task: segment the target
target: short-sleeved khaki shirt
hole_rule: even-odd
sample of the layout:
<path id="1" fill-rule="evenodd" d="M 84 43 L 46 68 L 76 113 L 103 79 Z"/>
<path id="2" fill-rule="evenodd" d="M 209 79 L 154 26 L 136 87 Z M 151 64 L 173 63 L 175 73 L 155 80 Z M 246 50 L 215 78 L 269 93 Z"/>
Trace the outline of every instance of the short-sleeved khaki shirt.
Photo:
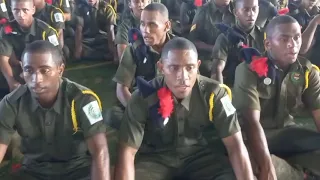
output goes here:
<path id="1" fill-rule="evenodd" d="M 21 143 L 21 151 L 24 155 L 24 159 L 23 163 L 31 171 L 46 174 L 63 174 L 79 168 L 91 165 L 91 158 L 88 154 L 88 149 L 85 141 L 86 139 L 99 133 L 103 133 L 107 130 L 104 125 L 100 109 L 98 105 L 98 101 L 94 96 L 81 94 L 83 90 L 90 90 L 67 79 L 63 78 L 60 87 L 57 99 L 52 108 L 48 109 L 42 107 L 32 95 L 30 91 L 26 85 L 22 85 L 3 99 L 0 103 L 0 142 L 4 144 L 9 144 L 12 136 L 16 130 L 22 139 Z M 71 115 L 71 105 L 72 99 L 75 99 L 75 111 L 76 119 L 78 123 L 79 131 L 75 133 Z"/>
<path id="2" fill-rule="evenodd" d="M 39 10 L 38 9 L 34 15 L 34 17 L 35 17 L 45 22 L 55 29 L 58 30 L 63 29 L 65 28 L 65 24 L 64 15 L 62 10 L 46 3 L 45 7 L 43 9 Z"/>
<path id="3" fill-rule="evenodd" d="M 136 71 L 137 67 L 134 58 L 136 58 L 131 45 L 128 45 L 123 54 L 122 59 L 114 78 L 112 80 L 116 82 L 130 88 L 135 84 L 135 77 L 139 76 Z M 152 61 L 155 62 L 154 66 L 156 66 L 156 62 L 160 59 L 161 55 L 159 52 L 157 52 L 151 48 L 148 49 L 151 49 L 147 52 L 151 54 L 148 56 L 153 58 Z M 168 41 L 173 38 L 173 35 L 168 33 L 166 41 Z"/>
<path id="4" fill-rule="evenodd" d="M 229 97 L 224 88 L 221 88 L 217 82 L 211 79 L 199 76 L 198 79 L 193 88 L 191 94 L 181 101 L 179 102 L 174 98 L 174 110 L 169 118 L 168 122 L 162 129 L 154 125 L 154 119 L 149 113 L 149 109 L 154 103 L 147 103 L 151 101 L 157 102 L 158 98 L 155 93 L 145 98 L 143 98 L 139 90 L 133 93 L 132 97 L 127 106 L 120 129 L 120 141 L 134 148 L 138 148 L 140 152 L 161 152 L 170 150 L 187 153 L 186 147 L 197 146 L 204 146 L 206 147 L 211 145 L 211 141 L 214 137 L 210 136 L 212 132 L 216 132 L 216 136 L 220 138 L 224 138 L 232 135 L 240 130 L 235 110 L 232 111 L 233 106 L 230 104 L 226 107 L 226 101 Z M 213 91 L 214 95 L 213 121 L 209 121 L 209 104 L 208 106 L 209 97 Z M 160 84 L 160 87 L 165 87 L 165 85 L 163 77 L 158 77 L 151 81 L 151 85 Z M 206 90 L 208 86 L 212 86 L 211 91 Z"/>
<path id="5" fill-rule="evenodd" d="M 115 39 L 115 43 L 118 44 L 128 44 L 128 34 L 129 30 L 133 28 L 138 28 L 139 30 L 140 20 L 140 19 L 135 16 L 132 12 L 131 10 L 130 13 L 126 13 L 130 15 L 128 15 L 122 18 L 123 21 L 121 23 L 117 28 L 117 33 Z"/>
<path id="6" fill-rule="evenodd" d="M 26 45 L 33 42 L 37 40 L 45 40 L 50 42 L 55 46 L 59 47 L 59 43 L 57 33 L 53 28 L 44 22 L 36 18 L 34 18 L 33 22 L 29 31 L 23 31 L 20 27 L 16 21 L 11 22 L 8 26 L 3 27 L 0 31 L 0 55 L 10 57 L 13 52 L 14 52 L 17 58 L 20 59 L 23 51 Z"/>
<path id="7" fill-rule="evenodd" d="M 249 109 L 257 110 L 261 111 L 260 116 L 260 121 L 264 129 L 270 129 L 281 128 L 294 123 L 292 114 L 299 110 L 304 105 L 310 110 L 315 110 L 320 108 L 320 82 L 319 73 L 316 69 L 312 67 L 310 62 L 302 57 L 298 57 L 298 60 L 292 64 L 288 72 L 284 73 L 281 69 L 277 69 L 278 79 L 280 79 L 270 83 L 264 78 L 259 78 L 257 74 L 250 69 L 249 65 L 244 62 L 237 67 L 233 92 L 234 94 L 234 103 L 238 111 L 241 111 Z M 310 72 L 308 78 L 308 87 L 306 88 L 305 74 L 307 70 Z"/>

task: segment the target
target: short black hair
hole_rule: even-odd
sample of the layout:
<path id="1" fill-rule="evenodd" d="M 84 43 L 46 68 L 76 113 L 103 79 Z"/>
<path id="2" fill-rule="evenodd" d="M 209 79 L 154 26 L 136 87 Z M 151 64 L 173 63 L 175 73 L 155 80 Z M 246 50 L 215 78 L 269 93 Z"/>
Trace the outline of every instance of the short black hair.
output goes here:
<path id="1" fill-rule="evenodd" d="M 59 66 L 63 64 L 64 63 L 64 59 L 61 50 L 48 41 L 41 40 L 37 40 L 27 45 L 22 54 L 21 59 L 23 62 L 24 55 L 27 53 L 41 53 L 39 54 L 46 53 L 50 53 L 52 56 L 53 61 Z"/>
<path id="2" fill-rule="evenodd" d="M 266 34 L 267 38 L 271 38 L 273 35 L 274 29 L 279 25 L 285 24 L 289 24 L 298 23 L 296 19 L 295 20 L 292 16 L 284 15 L 280 15 L 276 17 L 270 21 L 266 28 Z"/>
<path id="3" fill-rule="evenodd" d="M 161 56 L 161 60 L 167 59 L 168 57 L 168 53 L 172 50 L 191 50 L 195 52 L 198 56 L 197 50 L 194 44 L 189 40 L 185 38 L 181 37 L 176 37 L 169 41 L 165 44 L 162 50 Z"/>
<path id="4" fill-rule="evenodd" d="M 169 13 L 167 8 L 164 4 L 160 3 L 151 3 L 145 7 L 144 10 L 147 11 L 157 11 L 166 18 L 168 19 L 169 17 Z"/>
<path id="5" fill-rule="evenodd" d="M 235 8 L 237 8 L 241 5 L 239 4 L 242 4 L 246 1 L 244 0 L 235 0 L 233 4 Z M 256 1 L 259 3 L 259 0 Z M 230 3 L 232 3 L 231 1 Z"/>

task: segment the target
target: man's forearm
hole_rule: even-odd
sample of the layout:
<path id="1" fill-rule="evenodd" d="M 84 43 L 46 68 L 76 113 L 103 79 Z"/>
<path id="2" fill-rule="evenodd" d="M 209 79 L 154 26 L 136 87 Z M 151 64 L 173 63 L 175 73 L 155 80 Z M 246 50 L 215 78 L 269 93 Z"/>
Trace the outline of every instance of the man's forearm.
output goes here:
<path id="1" fill-rule="evenodd" d="M 244 147 L 238 149 L 238 151 L 232 152 L 229 155 L 231 163 L 237 178 L 237 180 L 253 180 L 254 178 L 251 165 L 249 158 L 248 152 L 247 151 L 243 144 L 242 146 Z"/>
<path id="2" fill-rule="evenodd" d="M 115 171 L 115 180 L 135 180 L 135 173 L 134 162 L 134 158 L 133 160 L 129 160 L 123 157 L 118 156 L 118 163 L 116 164 Z"/>
<path id="3" fill-rule="evenodd" d="M 92 157 L 91 180 L 110 180 L 110 176 L 109 157 L 108 149 L 104 148 L 102 150 Z"/>
<path id="4" fill-rule="evenodd" d="M 264 131 L 261 125 L 259 124 L 254 123 L 253 125 L 252 123 L 249 125 L 245 125 L 246 133 L 247 133 L 248 143 L 253 156 L 259 167 L 260 171 L 268 171 L 272 169 L 273 165 L 271 160 L 269 151 Z"/>
<path id="5" fill-rule="evenodd" d="M 63 33 L 63 29 L 59 29 L 58 32 L 59 43 L 61 50 L 63 48 L 64 44 L 64 39 L 63 35 L 64 37 Z"/>
<path id="6" fill-rule="evenodd" d="M 14 76 L 12 68 L 9 63 L 9 57 L 1 57 L 0 60 L 0 67 L 1 71 L 6 79 L 8 84 L 9 84 L 9 87 L 12 83 L 13 84 L 17 82 L 14 78 Z"/>
<path id="7" fill-rule="evenodd" d="M 122 88 L 121 86 L 122 86 L 124 85 L 119 85 L 119 84 L 116 86 L 120 86 L 119 88 L 117 87 L 117 97 L 123 106 L 126 107 L 128 102 L 131 98 L 131 94 L 128 88 Z"/>
<path id="8" fill-rule="evenodd" d="M 201 41 L 197 41 L 193 43 L 196 45 L 197 49 L 207 51 L 208 52 L 212 52 L 214 45 L 210 45 L 205 43 Z"/>
<path id="9" fill-rule="evenodd" d="M 300 50 L 300 54 L 304 54 L 307 53 L 310 48 L 312 44 L 312 42 L 314 38 L 315 33 L 318 25 L 315 21 L 311 21 L 308 26 L 302 34 L 302 44 Z"/>

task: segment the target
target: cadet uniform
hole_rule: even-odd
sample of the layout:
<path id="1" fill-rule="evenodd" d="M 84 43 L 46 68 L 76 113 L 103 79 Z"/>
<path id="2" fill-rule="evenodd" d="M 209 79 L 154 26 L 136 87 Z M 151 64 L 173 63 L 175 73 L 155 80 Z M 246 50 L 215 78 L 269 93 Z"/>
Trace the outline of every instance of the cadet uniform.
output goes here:
<path id="1" fill-rule="evenodd" d="M 157 92 L 166 87 L 163 77 L 158 77 L 148 83 L 138 83 L 138 90 L 133 93 L 132 97 L 127 106 L 121 126 L 119 135 L 120 141 L 134 148 L 138 149 L 135 162 L 135 179 L 153 180 L 162 179 L 172 179 L 176 177 L 184 179 L 195 179 L 199 180 L 214 179 L 226 179 L 231 180 L 236 179 L 221 140 L 221 138 L 225 138 L 234 134 L 240 130 L 236 114 L 228 94 L 231 93 L 229 88 L 224 88 L 215 81 L 199 75 L 190 95 L 183 99 L 180 103 L 174 98 L 173 102 L 174 110 L 168 118 L 159 118 L 160 116 L 157 109 L 160 108 Z M 150 84 L 150 87 L 143 87 L 148 85 L 143 84 Z M 227 106 L 225 101 L 230 101 Z M 225 109 L 226 106 L 230 107 Z"/>
<path id="2" fill-rule="evenodd" d="M 193 21 L 189 35 L 189 39 L 193 42 L 200 41 L 210 45 L 214 45 L 216 40 L 218 36 L 221 32 L 215 26 L 216 23 L 220 23 L 222 22 L 226 24 L 230 25 L 235 23 L 235 18 L 233 14 L 233 6 L 231 2 L 230 3 L 225 10 L 219 9 L 215 4 L 213 0 L 212 0 L 207 3 L 198 9 Z M 211 72 L 212 63 L 211 60 L 212 51 L 208 52 L 203 50 L 198 49 L 199 54 L 199 58 L 202 62 L 199 70 L 201 74 L 207 74 Z"/>
<path id="3" fill-rule="evenodd" d="M 99 1 L 95 6 L 91 6 L 85 2 L 82 2 L 78 4 L 75 12 L 76 16 L 76 26 L 80 25 L 83 29 L 82 30 L 82 36 L 83 44 L 82 57 L 85 59 L 107 59 L 109 54 L 108 47 L 108 43 L 107 36 L 105 32 L 107 32 L 107 27 L 112 25 L 116 25 L 117 15 L 115 10 L 110 4 L 103 1 Z M 74 39 L 68 42 L 68 47 L 75 47 L 74 43 Z M 74 49 L 73 50 L 71 50 L 72 54 Z"/>
<path id="4" fill-rule="evenodd" d="M 235 71 L 236 67 L 241 63 L 242 59 L 239 57 L 242 47 L 247 46 L 256 48 L 261 51 L 264 51 L 264 46 L 263 42 L 264 38 L 264 34 L 257 25 L 253 29 L 248 34 L 244 32 L 236 25 L 229 29 L 224 33 L 220 34 L 216 41 L 216 43 L 214 47 L 212 56 L 214 65 L 218 63 L 218 61 L 222 60 L 226 63 L 223 72 L 224 79 L 224 83 L 229 86 L 233 86 Z"/>
<path id="5" fill-rule="evenodd" d="M 43 21 L 52 27 L 56 30 L 64 29 L 65 27 L 64 18 L 62 10 L 46 3 L 45 7 L 43 9 L 39 10 L 38 9 L 34 15 L 34 17 L 39 19 Z"/>
<path id="6" fill-rule="evenodd" d="M 0 26 L 8 22 L 9 20 L 8 7 L 7 9 L 6 1 L 4 0 L 0 0 Z"/>
<path id="7" fill-rule="evenodd" d="M 255 24 L 256 25 L 262 29 L 264 29 L 270 20 L 271 21 L 277 14 L 277 9 L 271 2 L 264 0 L 259 0 L 259 13 L 257 18 Z"/>
<path id="8" fill-rule="evenodd" d="M 267 139 L 270 152 L 271 153 L 290 161 L 291 158 L 301 154 L 306 154 L 305 158 L 293 161 L 292 164 L 297 164 L 305 168 L 315 170 L 319 172 L 319 165 L 320 160 L 319 155 L 315 156 L 312 152 L 320 149 L 319 144 L 320 134 L 311 130 L 304 129 L 299 127 L 294 120 L 295 113 L 300 111 L 304 106 L 311 111 L 320 109 L 320 83 L 319 74 L 312 64 L 306 58 L 298 57 L 297 61 L 291 65 L 287 73 L 273 65 L 269 58 L 264 63 L 262 59 L 252 61 L 260 64 L 260 69 L 264 69 L 268 72 L 256 71 L 252 63 L 249 65 L 244 62 L 237 67 L 233 92 L 234 94 L 234 102 L 236 109 L 240 111 L 249 109 L 260 110 L 260 122 L 265 132 Z M 318 166 L 312 166 L 309 161 L 315 161 Z M 263 66 L 268 68 L 263 68 Z"/>
<path id="9" fill-rule="evenodd" d="M 62 10 L 63 13 L 71 13 L 73 9 L 73 0 L 53 0 L 52 5 Z"/>
<path id="10" fill-rule="evenodd" d="M 140 54 L 142 49 L 138 48 L 143 40 L 137 41 L 131 45 L 127 46 L 123 54 L 122 59 L 120 63 L 114 78 L 113 79 L 114 82 L 121 84 L 127 87 L 132 91 L 136 86 L 135 77 L 141 76 L 147 80 L 151 80 L 156 77 L 158 73 L 156 69 L 156 64 L 159 59 L 160 61 L 161 54 L 154 50 L 150 47 L 147 47 L 146 54 Z M 120 127 L 121 121 L 125 107 L 118 101 L 118 105 L 113 107 L 105 113 L 107 114 L 105 119 L 107 124 L 117 129 Z M 174 37 L 173 35 L 168 33 L 166 41 L 167 42 Z"/>
<path id="11" fill-rule="evenodd" d="M 86 139 L 100 133 L 105 133 L 106 129 L 102 121 L 101 108 L 101 103 L 98 97 L 93 92 L 86 88 L 67 79 L 62 79 L 57 99 L 52 108 L 48 109 L 42 108 L 34 97 L 31 96 L 31 92 L 26 85 L 22 85 L 2 100 L 0 104 L 0 114 L 1 120 L 0 125 L 1 143 L 5 144 L 9 144 L 12 134 L 16 131 L 21 135 L 22 141 L 21 150 L 24 155 L 21 171 L 17 175 L 13 175 L 13 179 L 24 179 L 29 180 L 44 179 L 60 179 L 64 180 L 77 179 L 90 179 L 90 169 L 92 158 L 88 153 L 88 149 L 85 140 Z"/>
<path id="12" fill-rule="evenodd" d="M 140 19 L 135 16 L 131 10 L 129 11 L 131 12 L 127 12 L 126 11 L 125 16 L 122 16 L 122 20 L 121 24 L 117 27 L 117 31 L 115 39 L 115 44 L 128 44 L 128 33 L 130 29 L 135 28 L 139 29 L 140 23 Z"/>
<path id="13" fill-rule="evenodd" d="M 58 47 L 59 45 L 57 36 L 57 32 L 50 26 L 44 22 L 36 18 L 34 18 L 33 22 L 29 31 L 28 32 L 22 31 L 17 22 L 13 21 L 6 25 L 1 29 L 0 36 L 0 55 L 4 56 L 9 57 L 13 54 L 20 60 L 23 51 L 26 45 L 34 41 L 39 40 L 45 40 L 50 41 L 53 45 Z M 24 84 L 24 80 L 19 76 L 22 71 L 20 65 L 17 66 L 12 66 L 14 71 L 15 79 Z M 7 88 L 7 82 L 1 74 L 0 79 L 0 87 Z"/>

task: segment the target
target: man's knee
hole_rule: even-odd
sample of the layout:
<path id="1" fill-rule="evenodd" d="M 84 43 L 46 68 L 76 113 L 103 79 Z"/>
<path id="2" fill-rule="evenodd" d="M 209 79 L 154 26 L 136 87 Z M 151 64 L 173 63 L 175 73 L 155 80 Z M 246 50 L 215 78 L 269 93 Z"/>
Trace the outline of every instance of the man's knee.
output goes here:
<path id="1" fill-rule="evenodd" d="M 148 180 L 168 180 L 173 178 L 173 174 L 172 169 L 171 169 L 163 164 L 158 163 L 149 161 L 151 162 L 143 161 L 145 162 L 138 162 L 135 166 L 135 179 Z"/>
<path id="2" fill-rule="evenodd" d="M 275 168 L 276 173 L 278 180 L 289 180 L 287 179 L 294 180 L 299 180 L 303 179 L 304 174 L 302 169 L 297 167 L 295 167 L 291 165 L 286 161 L 285 160 L 273 155 L 272 154 L 271 159 L 273 164 Z"/>

